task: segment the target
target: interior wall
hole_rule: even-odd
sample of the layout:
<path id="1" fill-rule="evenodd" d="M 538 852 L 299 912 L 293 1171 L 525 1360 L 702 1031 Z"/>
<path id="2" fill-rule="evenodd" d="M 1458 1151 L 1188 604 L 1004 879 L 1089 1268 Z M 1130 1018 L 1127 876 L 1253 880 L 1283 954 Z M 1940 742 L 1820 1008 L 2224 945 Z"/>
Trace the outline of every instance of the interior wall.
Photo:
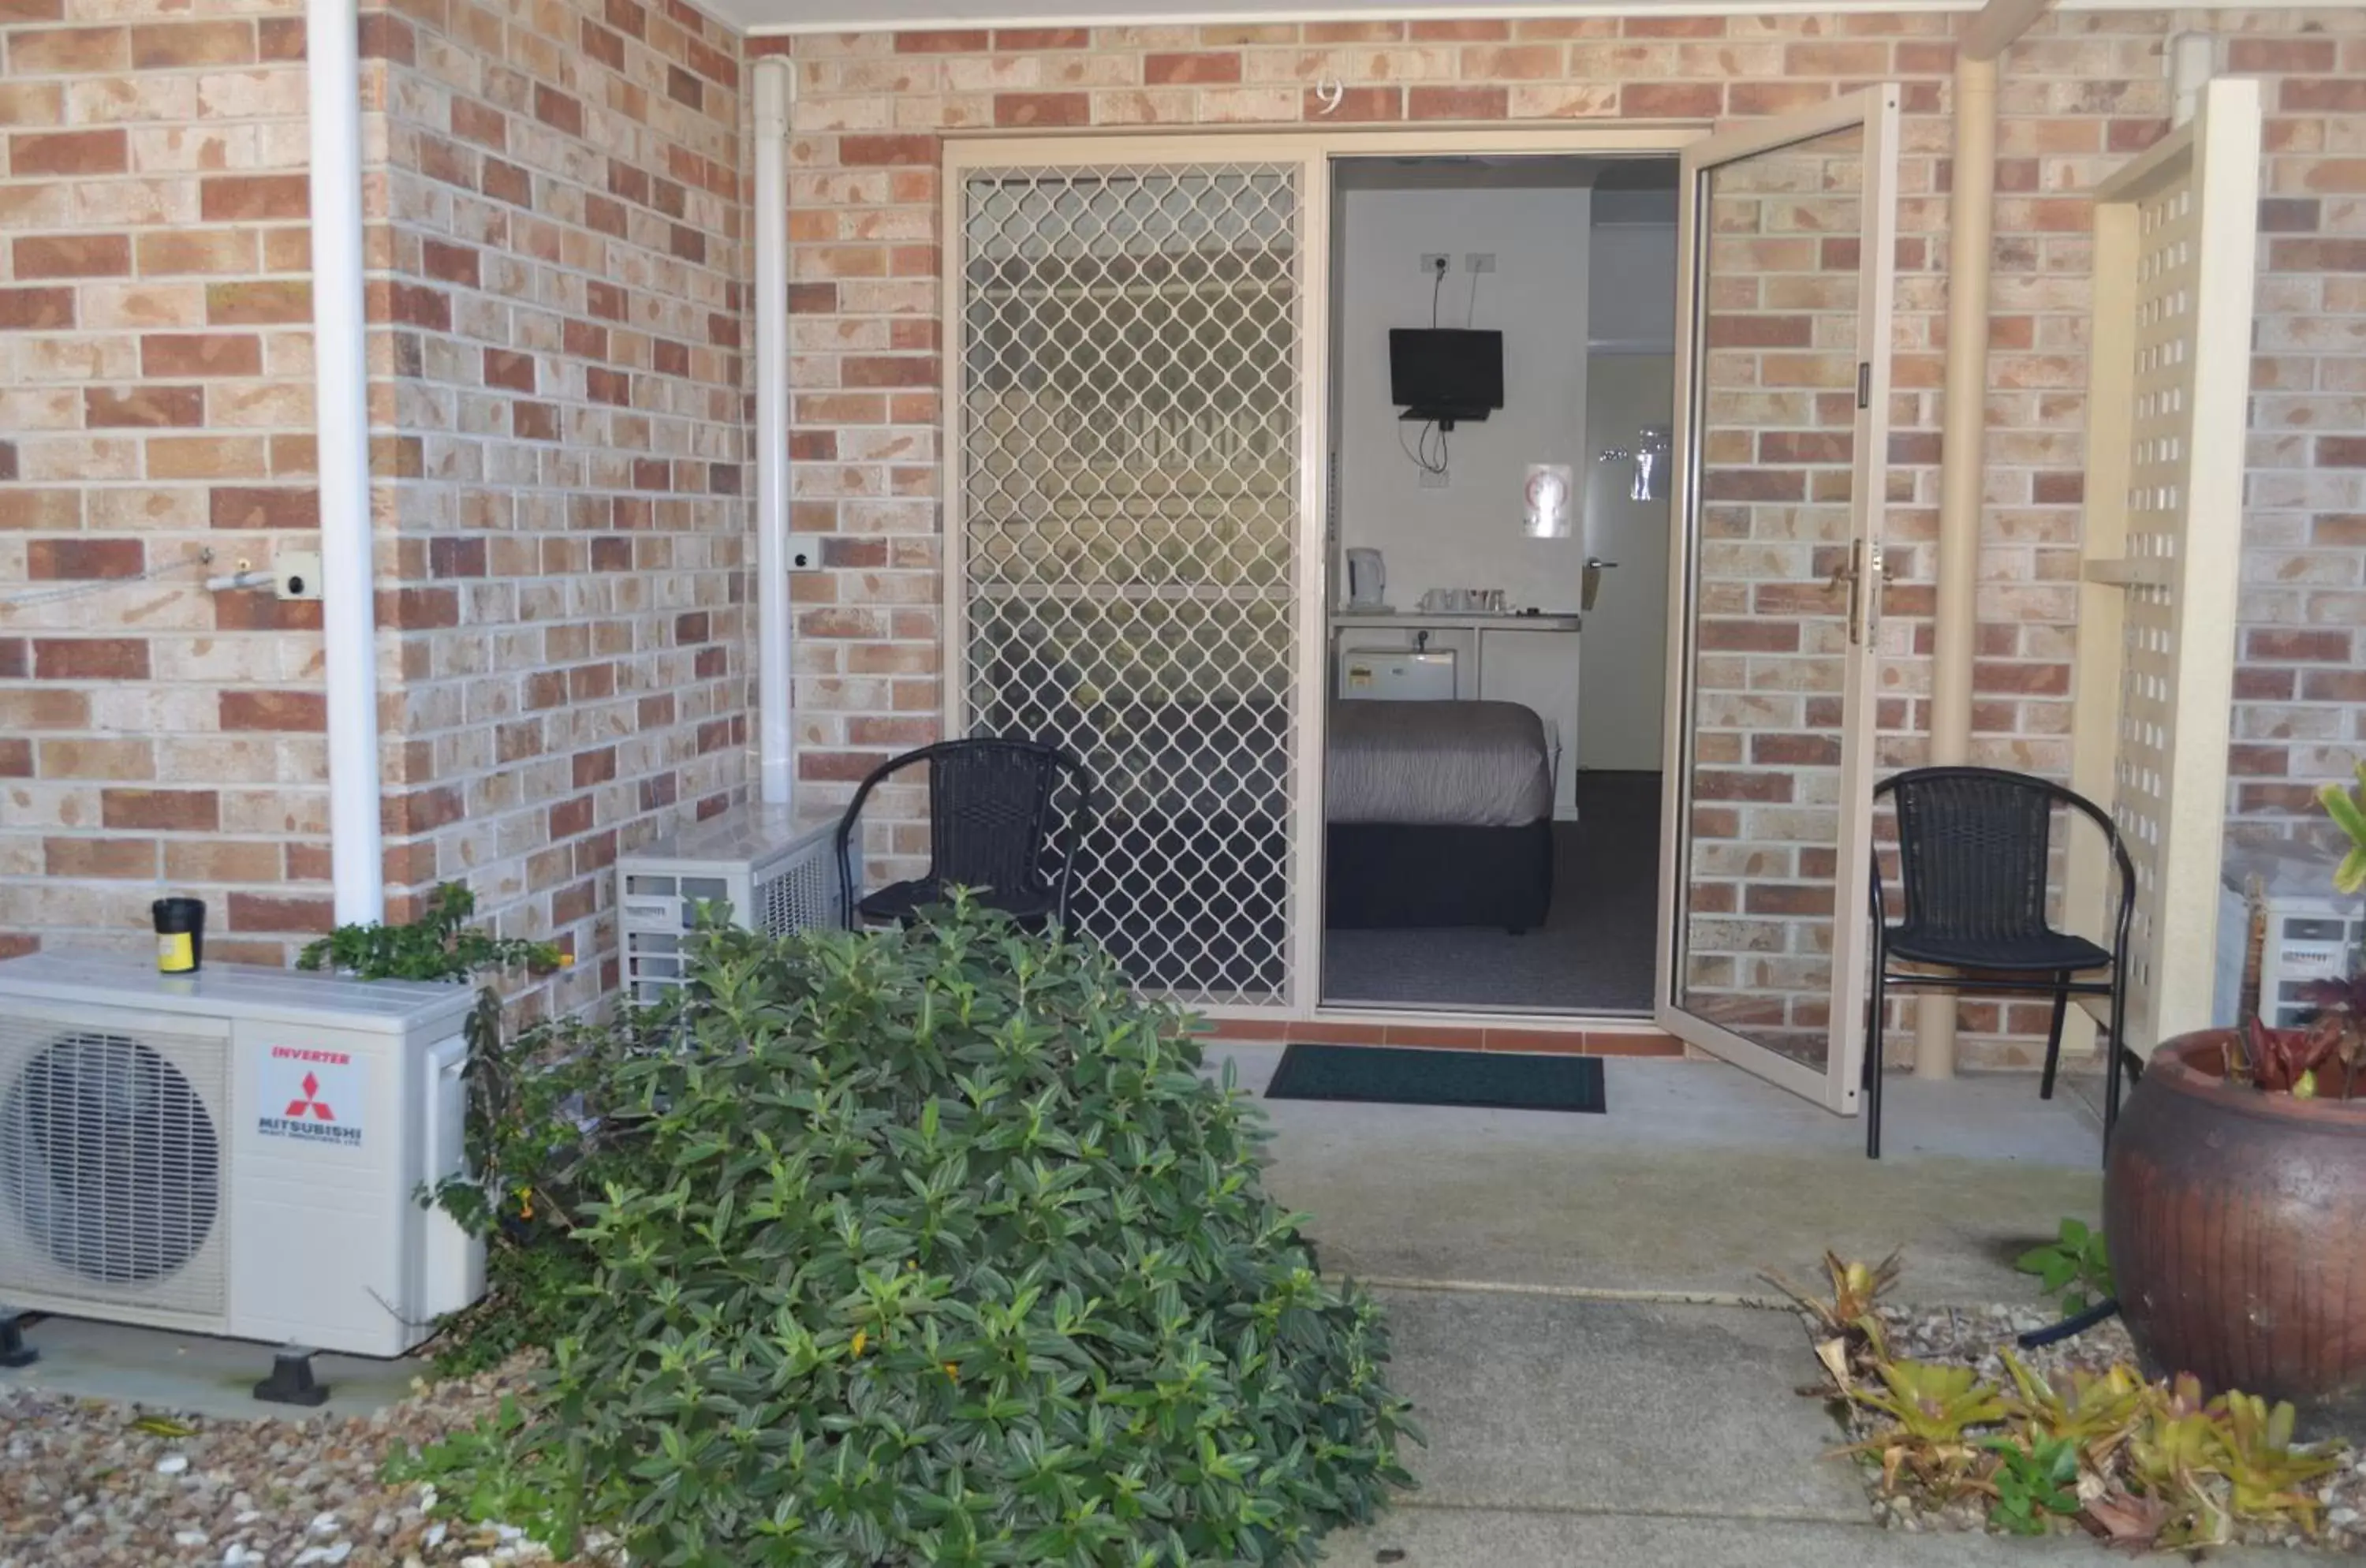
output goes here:
<path id="1" fill-rule="evenodd" d="M 1343 332 L 1335 371 L 1340 379 L 1341 544 L 1384 550 L 1391 604 L 1410 610 L 1431 587 L 1504 587 L 1515 605 L 1566 611 L 1577 605 L 1583 560 L 1580 540 L 1529 540 L 1521 531 L 1527 466 L 1536 462 L 1580 464 L 1584 423 L 1589 192 L 1583 189 L 1350 190 L 1345 197 Z M 1460 423 L 1448 437 L 1450 457 L 1446 485 L 1430 489 L 1401 444 L 1415 440 L 1419 424 L 1402 423 L 1389 393 L 1388 330 L 1430 325 L 1433 281 L 1417 265 L 1423 252 L 1450 252 L 1453 269 L 1439 292 L 1438 325 L 1504 330 L 1505 405 L 1484 422 Z M 1475 318 L 1465 257 L 1492 252 L 1497 270 L 1480 276 Z"/>
<path id="2" fill-rule="evenodd" d="M 1634 450 L 1642 426 L 1673 430 L 1676 242 L 1674 222 L 1602 222 L 1606 205 L 1598 206 L 1591 240 L 1587 439 L 1576 491 L 1583 499 L 1585 555 L 1610 561 L 1585 621 L 1576 763 L 1582 768 L 1650 772 L 1662 766 L 1667 661 L 1666 632 L 1672 514 L 1667 453 L 1656 458 L 1657 499 L 1635 500 L 1630 492 L 1637 470 L 1631 461 L 1605 463 L 1600 455 L 1612 446 Z"/>

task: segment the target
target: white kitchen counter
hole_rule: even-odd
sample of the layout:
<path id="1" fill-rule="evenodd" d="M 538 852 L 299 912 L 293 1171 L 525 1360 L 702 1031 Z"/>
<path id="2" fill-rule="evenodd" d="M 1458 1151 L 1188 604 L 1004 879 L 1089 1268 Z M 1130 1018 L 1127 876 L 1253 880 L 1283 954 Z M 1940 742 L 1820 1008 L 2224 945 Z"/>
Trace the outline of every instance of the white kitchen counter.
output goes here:
<path id="1" fill-rule="evenodd" d="M 1335 628 L 1374 629 L 1389 628 L 1412 630 L 1444 629 L 1471 632 L 1504 630 L 1548 632 L 1581 632 L 1583 617 L 1579 613 L 1547 612 L 1532 615 L 1505 612 L 1431 613 L 1416 611 L 1352 610 L 1333 612 L 1330 622 Z"/>

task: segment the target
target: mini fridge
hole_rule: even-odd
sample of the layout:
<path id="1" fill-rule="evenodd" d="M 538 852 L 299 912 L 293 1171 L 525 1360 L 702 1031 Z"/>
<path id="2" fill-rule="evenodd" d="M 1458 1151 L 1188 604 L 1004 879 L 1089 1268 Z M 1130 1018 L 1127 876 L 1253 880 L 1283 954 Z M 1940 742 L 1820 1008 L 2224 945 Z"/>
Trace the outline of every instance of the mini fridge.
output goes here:
<path id="1" fill-rule="evenodd" d="M 1456 655 L 1453 649 L 1419 651 L 1403 649 L 1359 649 L 1343 650 L 1340 656 L 1339 695 L 1344 699 L 1451 700 L 1456 696 Z"/>

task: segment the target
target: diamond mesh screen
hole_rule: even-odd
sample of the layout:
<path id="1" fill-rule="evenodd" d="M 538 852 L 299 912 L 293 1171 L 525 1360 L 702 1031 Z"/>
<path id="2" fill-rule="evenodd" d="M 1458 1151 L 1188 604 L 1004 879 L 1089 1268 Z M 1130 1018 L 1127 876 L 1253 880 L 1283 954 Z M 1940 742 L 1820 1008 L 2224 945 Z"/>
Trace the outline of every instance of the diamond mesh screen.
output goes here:
<path id="1" fill-rule="evenodd" d="M 208 1107 L 223 1104 L 223 1046 L 220 1041 L 0 1021 L 0 1297 L 12 1286 L 30 1292 L 218 1314 L 224 1304 L 220 1231 L 223 1193 L 220 1132 Z"/>
<path id="2" fill-rule="evenodd" d="M 1074 918 L 1143 984 L 1197 1001 L 1256 1002 L 1287 994 L 1297 634 L 1301 217 L 1296 168 L 1286 164 L 983 171 L 963 190 L 964 347 L 961 368 L 965 704 L 970 732 L 1060 740 L 1085 761 L 1098 788 L 1098 818 L 1078 869 Z"/>

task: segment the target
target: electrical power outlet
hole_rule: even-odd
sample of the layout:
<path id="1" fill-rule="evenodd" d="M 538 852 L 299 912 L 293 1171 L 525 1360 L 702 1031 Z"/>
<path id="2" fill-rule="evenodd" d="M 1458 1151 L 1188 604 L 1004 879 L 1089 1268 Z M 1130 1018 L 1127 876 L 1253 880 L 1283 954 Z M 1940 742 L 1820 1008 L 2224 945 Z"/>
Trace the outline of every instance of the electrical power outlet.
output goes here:
<path id="1" fill-rule="evenodd" d="M 1425 490 L 1442 490 L 1449 488 L 1449 475 L 1446 472 L 1423 469 L 1419 477 L 1419 488 Z"/>
<path id="2" fill-rule="evenodd" d="M 1493 253 L 1465 253 L 1465 265 L 1468 272 L 1477 274 L 1493 274 L 1496 269 L 1496 255 Z"/>
<path id="3" fill-rule="evenodd" d="M 1445 253 L 1425 253 L 1420 255 L 1419 269 L 1424 276 L 1434 276 L 1443 273 L 1450 267 L 1451 256 Z"/>

